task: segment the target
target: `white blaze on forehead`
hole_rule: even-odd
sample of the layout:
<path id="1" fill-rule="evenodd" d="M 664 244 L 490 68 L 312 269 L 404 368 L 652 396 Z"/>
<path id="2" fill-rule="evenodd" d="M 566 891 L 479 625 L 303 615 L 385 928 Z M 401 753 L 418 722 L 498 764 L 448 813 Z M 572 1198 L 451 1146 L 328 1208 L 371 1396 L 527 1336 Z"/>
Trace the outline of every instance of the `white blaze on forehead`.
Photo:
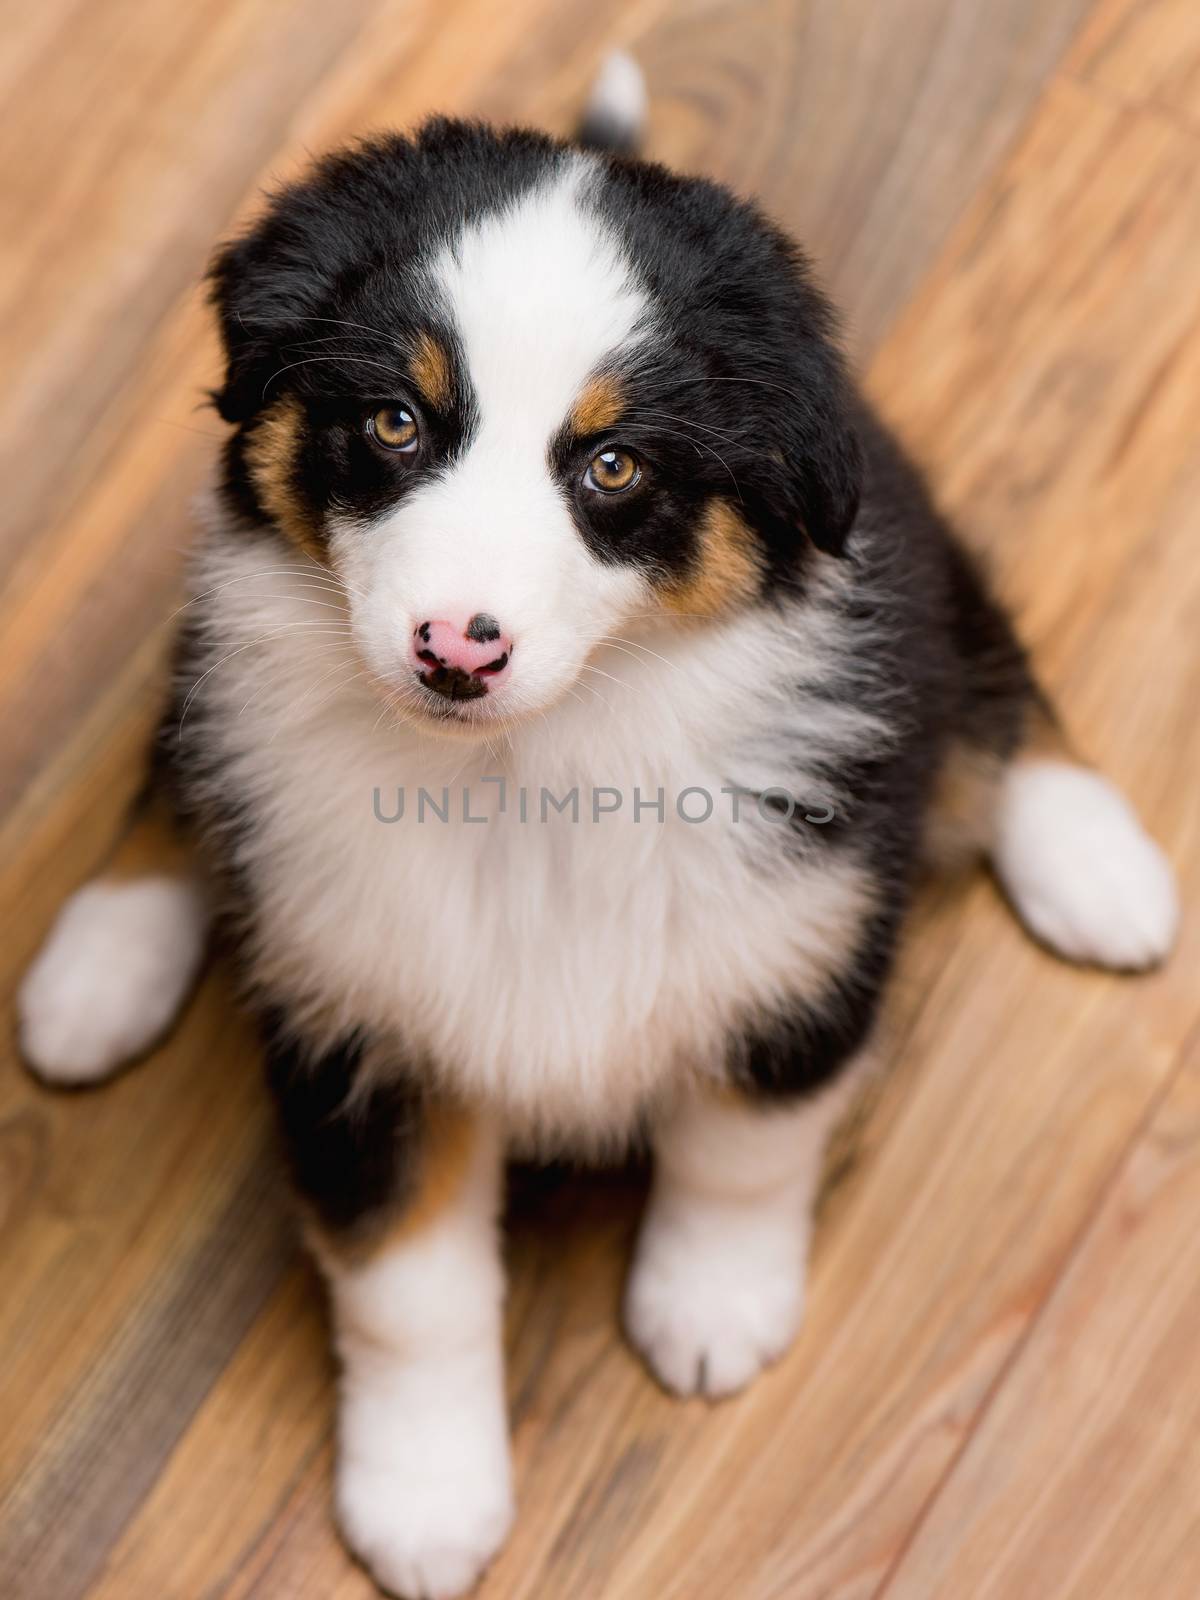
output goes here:
<path id="1" fill-rule="evenodd" d="M 585 156 L 564 156 L 540 184 L 465 230 L 432 259 L 426 278 L 457 338 L 478 417 L 465 449 L 452 455 L 440 471 L 419 472 L 409 492 L 384 514 L 367 540 L 351 522 L 335 528 L 334 557 L 350 587 L 352 620 L 359 648 L 378 677 L 413 691 L 412 638 L 419 621 L 489 613 L 514 642 L 514 667 L 502 703 L 507 712 L 540 709 L 571 687 L 591 647 L 644 599 L 644 577 L 635 565 L 600 561 L 583 538 L 549 459 L 549 448 L 587 382 L 607 358 L 640 342 L 647 303 L 615 234 L 588 205 L 587 184 L 596 166 Z"/>
<path id="2" fill-rule="evenodd" d="M 466 229 L 434 262 L 432 274 L 461 337 L 470 381 L 478 403 L 481 435 L 546 444 L 562 424 L 587 378 L 616 348 L 632 343 L 646 304 L 615 237 L 581 197 L 592 165 L 585 157 L 574 157 L 557 173 L 497 213 Z"/>

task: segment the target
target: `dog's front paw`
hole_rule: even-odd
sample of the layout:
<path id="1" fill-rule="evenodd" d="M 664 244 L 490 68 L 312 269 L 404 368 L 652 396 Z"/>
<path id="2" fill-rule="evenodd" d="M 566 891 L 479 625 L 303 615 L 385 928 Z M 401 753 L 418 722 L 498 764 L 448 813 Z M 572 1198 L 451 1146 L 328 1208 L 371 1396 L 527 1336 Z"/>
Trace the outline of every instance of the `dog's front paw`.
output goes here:
<path id="1" fill-rule="evenodd" d="M 711 1236 L 652 1213 L 644 1226 L 626 1295 L 625 1321 L 628 1334 L 660 1382 L 675 1394 L 719 1398 L 741 1389 L 788 1348 L 801 1324 L 804 1299 L 804 1244 L 802 1224 L 780 1230 L 774 1219 L 756 1236 L 751 1218 L 744 1238 L 739 1230 L 716 1229 Z"/>
<path id="2" fill-rule="evenodd" d="M 452 1473 L 430 1468 L 418 1449 L 404 1448 L 396 1460 L 343 1456 L 338 1470 L 337 1505 L 339 1523 L 346 1543 L 384 1590 L 405 1600 L 449 1600 L 470 1590 L 504 1542 L 514 1515 L 507 1455 L 485 1447 L 473 1452 L 469 1445 L 460 1452 Z"/>

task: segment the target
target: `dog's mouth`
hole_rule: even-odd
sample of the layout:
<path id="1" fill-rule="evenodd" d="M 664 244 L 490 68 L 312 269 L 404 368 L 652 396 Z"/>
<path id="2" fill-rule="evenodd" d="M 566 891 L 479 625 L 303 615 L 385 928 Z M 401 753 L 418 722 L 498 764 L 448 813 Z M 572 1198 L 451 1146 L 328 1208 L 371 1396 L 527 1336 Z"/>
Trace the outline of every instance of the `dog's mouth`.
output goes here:
<path id="1" fill-rule="evenodd" d="M 419 675 L 419 682 L 428 690 L 448 702 L 452 708 L 465 701 L 483 698 L 488 692 L 487 683 L 476 673 L 469 674 L 460 668 L 433 661 L 428 670 Z"/>
<path id="2" fill-rule="evenodd" d="M 402 688 L 384 678 L 371 673 L 371 680 L 376 696 L 405 724 L 448 737 L 459 735 L 478 735 L 517 719 L 509 712 L 501 712 L 494 702 L 490 702 L 487 693 L 476 688 L 448 694 L 445 686 L 438 688 L 425 684 L 425 673 Z"/>
<path id="3" fill-rule="evenodd" d="M 419 718 L 436 726 L 468 728 L 494 723 L 501 719 L 491 712 L 491 708 L 485 713 L 483 707 L 471 702 L 483 698 L 479 696 L 451 699 L 431 691 L 420 696 L 413 707 Z"/>

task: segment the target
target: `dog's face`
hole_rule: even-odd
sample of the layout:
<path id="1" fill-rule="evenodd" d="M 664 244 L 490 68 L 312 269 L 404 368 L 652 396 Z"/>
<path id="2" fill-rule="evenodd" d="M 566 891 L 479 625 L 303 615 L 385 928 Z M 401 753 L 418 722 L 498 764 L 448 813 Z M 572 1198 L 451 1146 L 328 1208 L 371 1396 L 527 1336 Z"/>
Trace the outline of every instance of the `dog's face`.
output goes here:
<path id="1" fill-rule="evenodd" d="M 859 459 L 842 367 L 829 337 L 829 314 L 797 253 L 755 212 L 716 186 L 639 163 L 605 161 L 533 136 L 436 121 L 412 141 L 393 138 L 331 159 L 276 200 L 263 222 L 219 257 L 213 276 L 229 365 L 218 408 L 237 428 L 227 454 L 226 491 L 250 525 L 273 525 L 342 580 L 358 648 L 377 683 L 411 717 L 467 730 L 543 709 L 570 688 L 593 648 L 608 635 L 655 617 L 690 626 L 760 600 L 775 585 L 796 582 L 813 548 L 839 554 L 857 508 Z"/>

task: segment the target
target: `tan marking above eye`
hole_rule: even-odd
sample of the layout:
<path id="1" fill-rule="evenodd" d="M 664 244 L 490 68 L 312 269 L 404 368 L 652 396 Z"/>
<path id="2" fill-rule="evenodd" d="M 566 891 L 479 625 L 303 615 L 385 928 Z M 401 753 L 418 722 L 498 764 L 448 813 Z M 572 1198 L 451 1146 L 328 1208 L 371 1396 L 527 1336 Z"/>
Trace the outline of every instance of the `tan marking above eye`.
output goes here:
<path id="1" fill-rule="evenodd" d="M 380 407 L 369 420 L 369 431 L 378 443 L 386 449 L 401 452 L 415 448 L 419 434 L 416 419 L 408 409 L 402 405 Z"/>
<path id="2" fill-rule="evenodd" d="M 586 486 L 604 493 L 617 493 L 632 487 L 641 476 L 641 468 L 637 457 L 628 451 L 614 448 L 600 452 L 591 459 L 585 474 L 584 481 Z"/>
<path id="3" fill-rule="evenodd" d="M 577 438 L 585 438 L 614 428 L 621 416 L 624 405 L 624 397 L 619 380 L 611 375 L 603 374 L 592 378 L 581 391 L 572 408 L 567 420 L 568 431 Z"/>
<path id="4" fill-rule="evenodd" d="M 428 331 L 422 330 L 417 339 L 411 361 L 412 376 L 422 396 L 430 406 L 442 411 L 449 408 L 452 395 L 452 382 L 450 360 L 445 347 Z"/>

